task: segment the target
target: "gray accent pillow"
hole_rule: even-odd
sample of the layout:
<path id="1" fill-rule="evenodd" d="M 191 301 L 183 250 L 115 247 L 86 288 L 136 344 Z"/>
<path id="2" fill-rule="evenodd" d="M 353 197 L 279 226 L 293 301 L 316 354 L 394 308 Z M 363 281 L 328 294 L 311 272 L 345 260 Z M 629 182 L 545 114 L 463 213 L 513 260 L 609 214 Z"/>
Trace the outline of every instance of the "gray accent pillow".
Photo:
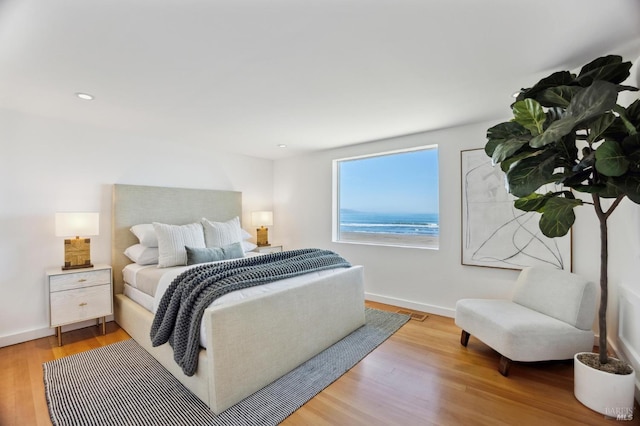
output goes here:
<path id="1" fill-rule="evenodd" d="M 219 261 L 224 260 L 240 258 L 245 257 L 241 243 L 237 242 L 223 247 L 215 247 L 201 248 L 185 246 L 187 257 L 187 265 Z"/>

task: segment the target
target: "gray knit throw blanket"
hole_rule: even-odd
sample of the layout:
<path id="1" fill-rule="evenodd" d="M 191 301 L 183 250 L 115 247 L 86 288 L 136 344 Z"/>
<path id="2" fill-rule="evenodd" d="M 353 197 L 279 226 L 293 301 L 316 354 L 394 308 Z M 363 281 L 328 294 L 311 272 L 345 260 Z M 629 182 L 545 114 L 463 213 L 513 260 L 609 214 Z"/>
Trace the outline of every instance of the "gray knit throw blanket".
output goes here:
<path id="1" fill-rule="evenodd" d="M 154 347 L 169 342 L 174 349 L 174 359 L 187 376 L 192 376 L 197 369 L 198 353 L 200 349 L 200 325 L 205 309 L 216 299 L 230 292 L 315 271 L 351 266 L 347 261 L 332 251 L 316 249 L 301 249 L 244 258 L 227 262 L 202 264 L 182 273 L 172 281 L 162 298 L 151 327 L 150 337 Z"/>

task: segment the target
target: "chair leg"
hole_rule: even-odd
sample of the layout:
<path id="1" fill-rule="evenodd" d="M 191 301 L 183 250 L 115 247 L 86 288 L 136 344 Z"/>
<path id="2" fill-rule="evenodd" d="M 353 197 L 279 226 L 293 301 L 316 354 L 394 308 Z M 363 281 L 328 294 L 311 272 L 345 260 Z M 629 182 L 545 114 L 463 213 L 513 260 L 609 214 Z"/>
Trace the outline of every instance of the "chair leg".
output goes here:
<path id="1" fill-rule="evenodd" d="M 470 334 L 464 330 L 462 330 L 460 341 L 461 345 L 466 347 L 468 343 L 470 336 Z"/>
<path id="2" fill-rule="evenodd" d="M 499 363 L 499 369 L 498 369 L 501 374 L 506 377 L 508 376 L 509 369 L 512 361 L 508 358 L 504 356 L 501 356 Z"/>

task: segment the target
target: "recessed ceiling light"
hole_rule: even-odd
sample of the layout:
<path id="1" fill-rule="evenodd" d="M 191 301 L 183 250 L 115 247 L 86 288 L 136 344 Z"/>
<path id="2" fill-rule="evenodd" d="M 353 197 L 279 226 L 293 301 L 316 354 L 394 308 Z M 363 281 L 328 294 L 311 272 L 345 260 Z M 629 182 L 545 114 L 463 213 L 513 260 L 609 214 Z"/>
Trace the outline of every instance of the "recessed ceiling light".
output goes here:
<path id="1" fill-rule="evenodd" d="M 285 144 L 278 144 L 277 146 L 280 148 L 285 148 L 288 146 Z"/>
<path id="2" fill-rule="evenodd" d="M 75 94 L 78 98 L 85 100 L 93 100 L 94 98 L 94 96 L 86 93 L 79 92 Z"/>

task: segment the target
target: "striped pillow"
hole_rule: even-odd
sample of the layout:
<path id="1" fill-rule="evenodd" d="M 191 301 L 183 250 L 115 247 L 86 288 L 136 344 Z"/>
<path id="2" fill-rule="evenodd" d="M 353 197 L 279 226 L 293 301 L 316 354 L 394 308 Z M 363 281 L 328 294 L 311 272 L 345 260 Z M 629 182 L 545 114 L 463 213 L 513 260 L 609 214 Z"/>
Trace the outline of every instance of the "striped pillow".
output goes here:
<path id="1" fill-rule="evenodd" d="M 242 243 L 243 237 L 239 217 L 235 217 L 225 222 L 215 222 L 202 218 L 201 222 L 204 229 L 204 235 L 206 247 L 220 247 L 227 246 L 234 243 Z"/>
<path id="2" fill-rule="evenodd" d="M 197 248 L 206 248 L 203 229 L 201 223 L 195 223 L 184 225 L 171 225 L 154 222 L 153 226 L 158 238 L 158 249 L 159 253 L 158 260 L 158 267 L 161 268 L 175 266 L 187 265 L 187 255 L 185 246 Z"/>

